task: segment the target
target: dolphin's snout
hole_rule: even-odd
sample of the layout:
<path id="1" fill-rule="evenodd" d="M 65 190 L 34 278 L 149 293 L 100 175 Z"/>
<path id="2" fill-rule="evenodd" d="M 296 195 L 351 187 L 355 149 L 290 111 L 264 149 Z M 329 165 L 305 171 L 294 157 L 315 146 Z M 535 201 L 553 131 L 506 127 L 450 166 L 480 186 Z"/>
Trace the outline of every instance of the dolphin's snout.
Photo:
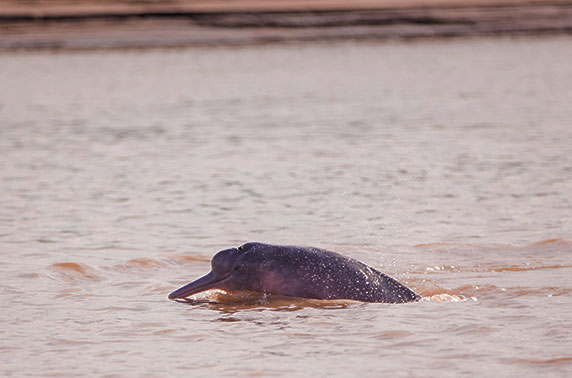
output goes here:
<path id="1" fill-rule="evenodd" d="M 216 277 L 213 272 L 209 272 L 208 274 L 178 289 L 169 294 L 168 297 L 170 300 L 181 298 L 185 298 L 191 295 L 195 294 L 211 289 L 217 288 L 218 284 L 227 277 L 220 278 Z"/>

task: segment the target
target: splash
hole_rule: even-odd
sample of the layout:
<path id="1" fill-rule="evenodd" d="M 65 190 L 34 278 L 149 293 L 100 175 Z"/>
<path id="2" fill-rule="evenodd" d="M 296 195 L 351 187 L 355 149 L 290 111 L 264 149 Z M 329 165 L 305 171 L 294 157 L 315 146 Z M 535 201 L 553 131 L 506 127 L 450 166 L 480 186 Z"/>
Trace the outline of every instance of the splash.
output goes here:
<path id="1" fill-rule="evenodd" d="M 473 301 L 477 301 L 477 297 L 468 297 L 461 295 L 444 294 L 446 293 L 442 294 L 438 294 L 427 297 L 423 297 L 421 301 L 443 302 L 463 302 L 471 300 Z"/>

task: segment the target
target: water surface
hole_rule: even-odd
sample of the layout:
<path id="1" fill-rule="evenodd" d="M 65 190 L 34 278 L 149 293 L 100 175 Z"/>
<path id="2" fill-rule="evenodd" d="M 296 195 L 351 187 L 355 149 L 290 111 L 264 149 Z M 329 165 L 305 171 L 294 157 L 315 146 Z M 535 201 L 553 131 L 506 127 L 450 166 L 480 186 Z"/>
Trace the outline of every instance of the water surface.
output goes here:
<path id="1" fill-rule="evenodd" d="M 555 37 L 534 39 L 488 39 L 376 43 L 318 43 L 229 48 L 0 53 L 0 204 L 1 374 L 7 376 L 311 376 L 468 376 L 565 375 L 572 366 L 570 318 L 572 283 L 572 64 L 572 38 Z M 395 277 L 427 298 L 419 303 L 397 305 L 310 301 L 248 295 L 237 298 L 212 293 L 191 304 L 167 301 L 168 292 L 207 272 L 212 253 L 248 241 L 309 245 L 330 249 L 363 261 Z"/>

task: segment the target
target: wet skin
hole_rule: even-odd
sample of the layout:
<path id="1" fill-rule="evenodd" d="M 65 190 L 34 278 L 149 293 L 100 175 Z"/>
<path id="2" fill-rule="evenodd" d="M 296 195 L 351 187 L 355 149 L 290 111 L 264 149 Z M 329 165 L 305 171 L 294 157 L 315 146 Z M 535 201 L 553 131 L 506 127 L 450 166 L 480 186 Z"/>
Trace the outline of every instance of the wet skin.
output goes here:
<path id="1" fill-rule="evenodd" d="M 258 243 L 247 243 L 239 247 L 219 251 L 211 260 L 211 272 L 169 294 L 169 299 L 184 298 L 203 291 L 218 289 L 229 292 L 237 290 L 249 290 L 264 293 L 312 299 L 344 299 L 368 302 L 401 303 L 420 300 L 420 296 L 394 279 L 358 261 L 330 251 L 309 247 L 281 246 Z"/>

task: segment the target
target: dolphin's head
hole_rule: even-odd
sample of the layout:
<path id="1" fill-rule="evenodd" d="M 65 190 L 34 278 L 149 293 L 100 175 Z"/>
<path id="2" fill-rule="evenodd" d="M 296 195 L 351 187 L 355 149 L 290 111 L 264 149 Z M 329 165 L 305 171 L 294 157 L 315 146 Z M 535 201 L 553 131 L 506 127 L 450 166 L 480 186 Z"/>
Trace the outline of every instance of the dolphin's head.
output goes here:
<path id="1" fill-rule="evenodd" d="M 173 299 L 184 298 L 207 290 L 218 289 L 227 291 L 238 290 L 258 290 L 260 286 L 261 273 L 263 272 L 265 263 L 263 254 L 258 254 L 259 258 L 253 258 L 253 254 L 258 250 L 260 253 L 266 246 L 273 247 L 260 243 L 251 243 L 244 244 L 237 248 L 226 249 L 219 252 L 212 258 L 211 265 L 211 272 L 204 276 L 180 288 L 169 294 L 168 298 Z"/>

